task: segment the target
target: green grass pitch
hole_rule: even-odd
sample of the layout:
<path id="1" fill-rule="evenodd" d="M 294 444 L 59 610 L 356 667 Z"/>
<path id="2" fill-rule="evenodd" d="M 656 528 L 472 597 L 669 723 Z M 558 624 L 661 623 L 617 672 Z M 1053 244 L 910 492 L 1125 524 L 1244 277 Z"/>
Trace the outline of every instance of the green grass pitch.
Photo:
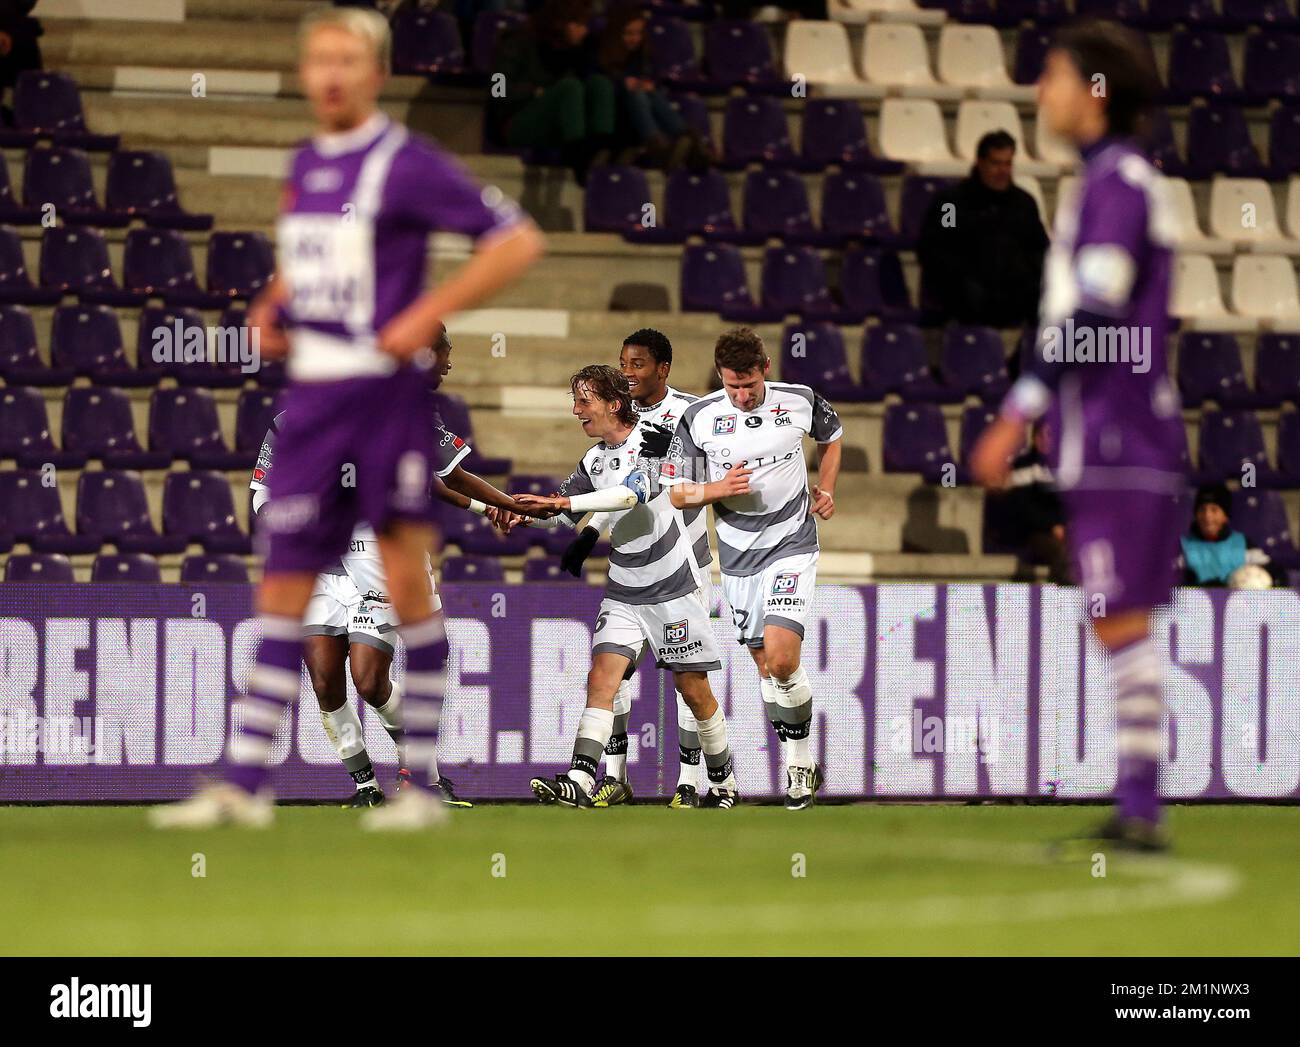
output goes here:
<path id="1" fill-rule="evenodd" d="M 1090 852 L 1051 858 L 1043 844 L 1095 823 L 1102 809 L 1064 806 L 828 805 L 798 814 L 763 806 L 724 812 L 678 812 L 652 806 L 589 811 L 494 805 L 458 812 L 446 831 L 399 837 L 363 834 L 353 812 L 324 807 L 282 808 L 274 832 L 155 833 L 139 808 L 0 808 L 0 952 L 8 954 L 530 954 L 581 951 L 597 954 L 1291 954 L 1300 946 L 1300 901 L 1294 879 L 1300 820 L 1298 807 L 1185 806 L 1170 813 L 1177 849 L 1167 858 L 1108 856 L 1103 867 Z"/>

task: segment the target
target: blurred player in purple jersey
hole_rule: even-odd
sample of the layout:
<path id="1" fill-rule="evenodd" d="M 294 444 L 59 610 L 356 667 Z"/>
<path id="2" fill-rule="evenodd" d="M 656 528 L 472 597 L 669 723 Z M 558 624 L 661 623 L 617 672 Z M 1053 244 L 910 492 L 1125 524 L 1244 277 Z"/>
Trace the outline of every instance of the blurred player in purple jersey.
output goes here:
<path id="1" fill-rule="evenodd" d="M 1156 781 L 1162 752 L 1163 670 L 1150 636 L 1150 611 L 1171 599 L 1182 519 L 1177 501 L 1184 488 L 1185 439 L 1179 398 L 1167 374 L 1166 352 L 1174 225 L 1160 176 L 1132 140 L 1159 86 L 1147 46 L 1137 35 L 1112 23 L 1086 22 L 1064 29 L 1048 54 L 1039 86 L 1040 119 L 1079 148 L 1084 164 L 1078 203 L 1060 210 L 1047 260 L 1037 350 L 972 454 L 972 471 L 979 482 L 994 489 L 1006 484 L 1009 459 L 1023 444 L 1026 424 L 1052 410 L 1054 468 L 1065 509 L 1067 542 L 1097 638 L 1110 654 L 1117 709 L 1118 777 L 1114 815 L 1095 836 L 1137 849 L 1158 849 L 1165 845 Z"/>
<path id="2" fill-rule="evenodd" d="M 330 7 L 305 16 L 301 31 L 300 78 L 318 126 L 316 135 L 294 154 L 277 229 L 280 269 L 249 315 L 265 356 L 287 353 L 290 383 L 281 402 L 286 421 L 278 436 L 275 487 L 261 517 L 271 540 L 258 602 L 262 640 L 246 694 L 233 706 L 223 782 L 204 787 L 186 803 L 153 812 L 159 827 L 203 827 L 227 822 L 262 827 L 274 820 L 267 763 L 273 738 L 287 707 L 299 697 L 301 622 L 318 572 L 339 560 L 358 521 L 373 527 L 407 659 L 403 730 L 413 785 L 388 804 L 365 812 L 367 829 L 416 829 L 445 820 L 432 762 L 443 694 L 447 645 L 441 617 L 435 614 L 426 561 L 436 539 L 429 492 L 436 454 L 428 372 L 411 361 L 435 342 L 447 316 L 479 304 L 519 278 L 541 254 L 544 244 L 534 225 L 493 187 L 482 188 L 443 150 L 388 119 L 376 105 L 387 75 L 391 45 L 388 23 L 376 11 Z M 428 237 L 435 231 L 463 234 L 476 243 L 470 261 L 437 288 L 425 290 Z"/>

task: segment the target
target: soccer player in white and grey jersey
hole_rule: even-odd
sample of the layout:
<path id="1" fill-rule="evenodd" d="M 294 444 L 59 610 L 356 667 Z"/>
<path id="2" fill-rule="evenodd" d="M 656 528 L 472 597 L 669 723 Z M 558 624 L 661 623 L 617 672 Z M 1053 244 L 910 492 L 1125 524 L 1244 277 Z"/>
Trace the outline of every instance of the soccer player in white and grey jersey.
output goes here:
<path id="1" fill-rule="evenodd" d="M 811 686 L 801 663 L 801 644 L 814 590 L 819 548 L 815 516 L 827 521 L 834 512 L 833 490 L 840 469 L 842 425 L 832 405 L 806 385 L 766 381 L 771 365 L 759 335 L 744 327 L 725 332 L 715 346 L 715 364 L 725 388 L 691 404 L 679 422 L 668 459 L 661 468 L 661 482 L 670 489 L 673 504 L 681 508 L 713 504 L 723 590 L 731 607 L 739 641 L 748 647 L 759 670 L 766 711 L 782 743 L 787 771 L 787 808 L 810 807 L 822 779 L 808 743 L 812 710 Z M 820 445 L 819 482 L 810 488 L 803 448 L 803 437 L 810 436 Z"/>
<path id="2" fill-rule="evenodd" d="M 710 689 L 707 672 L 720 668 L 720 655 L 698 587 L 697 569 L 681 515 L 657 480 L 662 458 L 650 455 L 644 439 L 652 431 L 637 421 L 627 379 L 611 366 L 591 365 L 572 376 L 573 414 L 580 419 L 585 434 L 600 441 L 588 451 L 556 496 L 517 496 L 524 509 L 561 510 L 576 522 L 588 512 L 611 512 L 611 550 L 606 595 L 597 618 L 585 709 L 581 717 L 570 771 L 554 779 L 534 778 L 530 785 L 541 802 L 591 808 L 596 771 L 614 728 L 614 698 L 628 666 L 634 663 L 644 643 L 651 648 L 657 665 L 674 673 L 675 683 L 695 717 L 710 785 L 698 806 L 728 809 L 738 802 L 723 713 Z"/>
<path id="3" fill-rule="evenodd" d="M 628 381 L 639 423 L 653 430 L 643 435 L 644 440 L 662 441 L 662 450 L 647 457 L 661 457 L 685 409 L 699 398 L 679 391 L 667 385 L 672 363 L 672 346 L 666 335 L 648 327 L 632 333 L 624 341 L 620 353 L 620 369 Z M 637 667 L 630 663 L 614 700 L 614 729 L 605 751 L 606 773 L 597 786 L 594 796 L 595 806 L 611 806 L 632 801 L 632 792 L 627 777 L 628 723 L 632 699 L 632 678 Z M 679 744 L 679 779 L 669 806 L 675 809 L 691 808 L 697 804 L 701 750 L 694 717 L 680 693 L 676 691 Z M 707 611 L 712 608 L 712 554 L 709 547 L 706 508 L 690 507 L 683 511 L 683 519 L 697 568 L 701 595 Z M 562 565 L 576 576 L 600 536 L 609 527 L 610 514 L 595 514 L 562 556 Z"/>

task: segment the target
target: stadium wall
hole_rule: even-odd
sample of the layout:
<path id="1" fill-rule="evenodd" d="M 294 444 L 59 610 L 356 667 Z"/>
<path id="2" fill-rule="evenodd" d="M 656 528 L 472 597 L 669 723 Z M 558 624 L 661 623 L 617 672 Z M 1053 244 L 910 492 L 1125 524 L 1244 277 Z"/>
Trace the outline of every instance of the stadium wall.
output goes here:
<path id="1" fill-rule="evenodd" d="M 1074 800 L 1104 797 L 1114 786 L 1113 699 L 1106 687 L 1104 657 L 1088 634 L 1079 591 L 1049 586 L 893 584 L 820 587 L 805 646 L 805 662 L 817 700 L 816 738 L 830 796 L 946 798 L 1005 797 Z M 257 637 L 249 587 L 109 584 L 0 586 L 0 802 L 144 801 L 179 797 L 220 759 L 229 697 L 240 688 L 252 663 Z M 1170 762 L 1162 771 L 1161 789 L 1168 798 L 1300 800 L 1300 595 L 1293 591 L 1241 592 L 1183 590 L 1157 623 L 1158 644 L 1172 658 Z M 440 759 L 462 794 L 478 798 L 525 798 L 532 774 L 553 774 L 567 765 L 582 699 L 600 590 L 583 585 L 445 586 L 453 649 Z M 725 710 L 742 794 L 776 797 L 785 786 L 752 663 L 725 620 L 715 620 L 725 664 L 711 679 Z M 630 724 L 630 775 L 638 798 L 667 795 L 677 782 L 677 743 L 671 682 L 654 668 L 641 668 Z M 305 675 L 301 702 L 277 738 L 275 784 L 282 799 L 318 800 L 345 796 L 352 786 L 326 741 Z M 387 780 L 396 754 L 376 718 L 366 710 L 363 720 L 371 752 Z"/>

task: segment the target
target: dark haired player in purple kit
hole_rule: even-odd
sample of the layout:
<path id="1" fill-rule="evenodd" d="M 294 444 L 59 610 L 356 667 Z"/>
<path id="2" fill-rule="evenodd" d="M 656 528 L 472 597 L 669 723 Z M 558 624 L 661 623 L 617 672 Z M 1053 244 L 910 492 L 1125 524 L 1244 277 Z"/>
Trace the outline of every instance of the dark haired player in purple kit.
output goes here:
<path id="1" fill-rule="evenodd" d="M 1185 437 L 1178 396 L 1168 376 L 1165 351 L 1172 266 L 1172 222 L 1161 177 L 1131 140 L 1159 85 L 1146 45 L 1135 34 L 1113 23 L 1085 22 L 1064 29 L 1050 50 L 1039 85 L 1040 118 L 1080 149 L 1085 164 L 1077 203 L 1060 211 L 1046 265 L 1037 350 L 972 454 L 972 471 L 979 482 L 994 489 L 1005 484 L 1010 456 L 1022 446 L 1026 423 L 1053 410 L 1055 474 L 1065 504 L 1067 540 L 1097 638 L 1110 654 L 1117 709 L 1118 780 L 1114 816 L 1092 837 L 1143 851 L 1166 846 L 1156 783 L 1162 754 L 1163 670 L 1150 636 L 1150 611 L 1170 600 L 1182 521 L 1177 500 L 1184 488 Z"/>
<path id="2" fill-rule="evenodd" d="M 287 422 L 278 437 L 275 488 L 262 516 L 271 541 L 258 600 L 262 640 L 246 694 L 233 706 L 223 781 L 204 787 L 188 801 L 152 812 L 158 827 L 198 828 L 225 823 L 262 827 L 274 821 L 267 759 L 284 711 L 299 697 L 302 650 L 301 621 L 318 572 L 337 561 L 358 521 L 374 527 L 407 658 L 403 725 L 413 784 L 390 803 L 364 813 L 366 829 L 409 830 L 441 823 L 447 815 L 430 774 L 444 687 L 447 644 L 441 618 L 434 613 L 426 559 L 436 540 L 429 491 L 436 452 L 430 417 L 430 374 L 412 363 L 418 351 L 433 344 L 447 316 L 479 304 L 520 277 L 543 252 L 543 240 L 531 222 L 493 188 L 481 188 L 440 148 L 390 121 L 376 106 L 389 66 L 390 35 L 382 15 L 358 8 L 327 8 L 305 16 L 301 34 L 300 76 L 319 128 L 293 159 L 277 231 L 280 265 L 275 279 L 249 312 L 265 355 L 288 352 L 290 384 L 281 403 Z M 428 238 L 435 230 L 464 234 L 476 241 L 473 257 L 449 279 L 430 291 L 424 288 Z"/>

